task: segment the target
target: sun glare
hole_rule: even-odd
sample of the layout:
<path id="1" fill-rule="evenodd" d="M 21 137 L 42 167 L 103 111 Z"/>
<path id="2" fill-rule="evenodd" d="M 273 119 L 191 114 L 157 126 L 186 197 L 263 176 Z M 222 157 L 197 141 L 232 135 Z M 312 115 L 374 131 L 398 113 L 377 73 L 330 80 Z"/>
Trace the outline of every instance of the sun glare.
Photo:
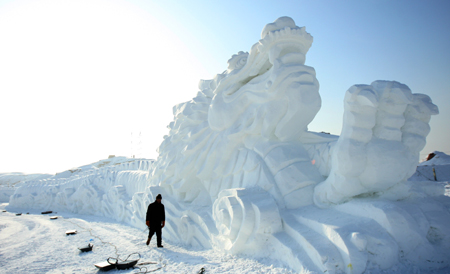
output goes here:
<path id="1" fill-rule="evenodd" d="M 48 155 L 52 158 L 62 157 L 56 150 L 64 148 L 67 157 L 79 157 L 78 163 L 83 163 L 82 157 L 87 157 L 86 153 L 92 153 L 91 158 L 98 160 L 111 154 L 128 156 L 130 147 L 129 132 L 155 128 L 151 138 L 161 139 L 166 132 L 158 132 L 170 122 L 172 105 L 194 98 L 199 75 L 205 71 L 179 39 L 148 13 L 124 1 L 104 1 L 100 0 L 70 1 L 41 0 L 37 1 L 13 1 L 0 7 L 0 65 L 1 117 L 12 117 L 2 122 L 2 131 L 12 132 L 2 137 L 2 143 L 17 144 L 17 138 L 24 138 L 19 147 L 10 145 L 3 150 L 4 155 L 12 154 L 8 161 L 17 161 L 35 155 Z M 18 156 L 20 151 L 27 151 L 27 155 Z M 147 149 L 155 150 L 156 146 Z"/>

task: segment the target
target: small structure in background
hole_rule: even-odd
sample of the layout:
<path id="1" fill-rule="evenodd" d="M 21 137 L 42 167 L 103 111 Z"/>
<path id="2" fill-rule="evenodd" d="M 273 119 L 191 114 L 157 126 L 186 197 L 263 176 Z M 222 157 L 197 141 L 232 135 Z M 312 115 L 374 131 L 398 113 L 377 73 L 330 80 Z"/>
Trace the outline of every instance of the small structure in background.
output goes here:
<path id="1" fill-rule="evenodd" d="M 432 159 L 436 156 L 436 154 L 432 152 L 433 153 L 428 154 L 428 157 L 427 155 L 426 161 L 428 161 Z"/>

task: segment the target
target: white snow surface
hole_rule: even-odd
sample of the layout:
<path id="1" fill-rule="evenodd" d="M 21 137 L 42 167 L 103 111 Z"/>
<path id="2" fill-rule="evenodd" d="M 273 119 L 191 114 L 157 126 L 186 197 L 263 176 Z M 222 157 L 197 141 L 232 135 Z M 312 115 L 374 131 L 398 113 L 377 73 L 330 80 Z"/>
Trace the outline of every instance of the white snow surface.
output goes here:
<path id="1" fill-rule="evenodd" d="M 53 176 L 49 174 L 28 174 L 17 172 L 13 172 L 11 173 L 0 173 L 0 203 L 5 203 L 9 202 L 9 198 L 14 192 L 17 187 L 23 182 L 30 180 L 36 180 L 43 179 Z"/>
<path id="2" fill-rule="evenodd" d="M 134 162 L 138 159 L 120 156 L 116 157 L 111 157 L 107 159 L 101 160 L 97 162 L 82 166 L 74 168 L 58 173 L 54 175 L 48 174 L 27 174 L 19 172 L 4 173 L 0 173 L 0 203 L 8 203 L 10 197 L 15 191 L 19 187 L 26 184 L 38 181 L 45 181 L 71 177 L 80 173 L 93 172 L 103 167 L 113 167 L 118 165 L 123 164 Z"/>
<path id="3" fill-rule="evenodd" d="M 132 273 L 156 270 L 150 273 L 198 273 L 203 267 L 207 273 L 294 273 L 277 262 L 269 259 L 259 261 L 251 257 L 227 255 L 213 250 L 206 250 L 164 241 L 164 249 L 156 248 L 156 239 L 153 239 L 149 248 L 145 243 L 148 231 L 138 229 L 122 223 L 114 222 L 110 218 L 88 215 L 82 215 L 65 212 L 60 212 L 48 215 L 43 215 L 38 211 L 31 209 L 20 216 L 16 216 L 16 212 L 0 212 L 1 223 L 0 228 L 0 273 L 100 273 L 94 265 L 105 261 L 110 257 L 124 259 L 129 255 L 136 252 L 140 255 L 132 255 L 129 259 L 136 259 L 140 257 L 139 264 L 150 262 L 154 264 L 142 265 L 136 265 L 142 269 L 114 270 L 104 273 Z M 78 249 L 90 243 L 94 244 L 92 251 L 83 253 Z M 69 230 L 76 230 L 77 234 L 68 236 L 64 233 Z M 0 207 L 2 211 L 8 206 L 5 202 Z M 54 216 L 58 216 L 57 220 L 50 220 Z"/>
<path id="4" fill-rule="evenodd" d="M 448 194 L 447 165 L 436 161 L 447 158 L 443 153 L 429 165 L 418 165 L 419 154 L 426 142 L 431 116 L 438 114 L 438 109 L 427 95 L 413 93 L 406 85 L 393 81 L 375 81 L 369 85 L 354 85 L 345 93 L 343 127 L 341 136 L 310 132 L 307 127 L 321 107 L 318 82 L 314 68 L 305 65 L 305 56 L 312 43 L 312 36 L 288 17 L 282 17 L 262 28 L 261 39 L 248 52 L 239 52 L 228 61 L 228 69 L 211 80 L 200 81 L 198 94 L 194 99 L 173 107 L 174 121 L 168 126 L 169 132 L 160 146 L 158 160 L 132 159 L 106 160 L 97 165 L 90 165 L 60 173 L 48 178 L 31 180 L 18 184 L 3 213 L 1 251 L 2 267 L 12 258 L 27 255 L 35 261 L 28 267 L 34 272 L 69 271 L 83 274 L 94 270 L 91 264 L 115 255 L 123 256 L 139 250 L 147 261 L 161 258 L 159 271 L 174 273 L 194 273 L 204 266 L 208 273 L 283 273 L 291 271 L 297 273 L 448 273 L 450 264 L 450 198 Z M 163 230 L 165 249 L 144 246 L 146 206 L 155 200 L 156 194 L 162 194 L 166 212 L 166 225 Z M 90 239 L 97 242 L 95 252 L 79 255 L 74 247 Z M 58 211 L 62 218 L 52 221 L 38 214 L 40 210 Z M 74 236 L 64 236 L 63 230 L 78 228 L 84 232 Z M 14 261 L 10 266 L 13 273 L 27 261 Z M 54 255 L 61 264 L 52 264 L 50 254 Z M 31 212 L 20 216 L 9 213 L 20 212 Z M 20 234 L 34 235 L 34 240 Z M 69 253 L 70 261 L 63 257 Z"/>

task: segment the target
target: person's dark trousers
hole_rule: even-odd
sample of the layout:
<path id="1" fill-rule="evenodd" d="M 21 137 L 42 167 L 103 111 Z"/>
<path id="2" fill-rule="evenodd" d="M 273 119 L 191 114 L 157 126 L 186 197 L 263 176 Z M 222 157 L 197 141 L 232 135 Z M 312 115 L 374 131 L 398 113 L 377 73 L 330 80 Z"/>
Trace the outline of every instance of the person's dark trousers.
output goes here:
<path id="1" fill-rule="evenodd" d="M 152 238 L 155 232 L 156 233 L 157 239 L 157 246 L 161 246 L 162 244 L 162 232 L 161 225 L 157 226 L 159 225 L 152 226 L 151 224 L 149 231 L 149 235 L 148 238 Z"/>

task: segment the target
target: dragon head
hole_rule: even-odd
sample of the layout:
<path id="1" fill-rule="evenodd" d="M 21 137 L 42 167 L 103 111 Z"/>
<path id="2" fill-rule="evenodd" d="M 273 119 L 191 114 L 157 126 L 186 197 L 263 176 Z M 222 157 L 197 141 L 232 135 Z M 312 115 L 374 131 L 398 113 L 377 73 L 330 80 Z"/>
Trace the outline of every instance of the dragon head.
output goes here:
<path id="1" fill-rule="evenodd" d="M 318 92 L 319 84 L 315 76 L 315 71 L 312 67 L 304 66 L 305 56 L 312 43 L 312 36 L 306 32 L 304 27 L 297 27 L 292 19 L 288 17 L 280 17 L 275 22 L 266 25 L 261 34 L 261 40 L 252 46 L 250 53 L 239 52 L 228 61 L 228 70 L 222 74 L 218 74 L 213 80 L 201 82 L 200 88 L 205 94 L 209 93 L 212 98 L 208 113 L 209 126 L 216 131 L 228 130 L 230 134 L 261 134 L 264 138 L 286 141 L 296 139 L 304 132 L 319 110 L 321 105 L 321 99 Z"/>

